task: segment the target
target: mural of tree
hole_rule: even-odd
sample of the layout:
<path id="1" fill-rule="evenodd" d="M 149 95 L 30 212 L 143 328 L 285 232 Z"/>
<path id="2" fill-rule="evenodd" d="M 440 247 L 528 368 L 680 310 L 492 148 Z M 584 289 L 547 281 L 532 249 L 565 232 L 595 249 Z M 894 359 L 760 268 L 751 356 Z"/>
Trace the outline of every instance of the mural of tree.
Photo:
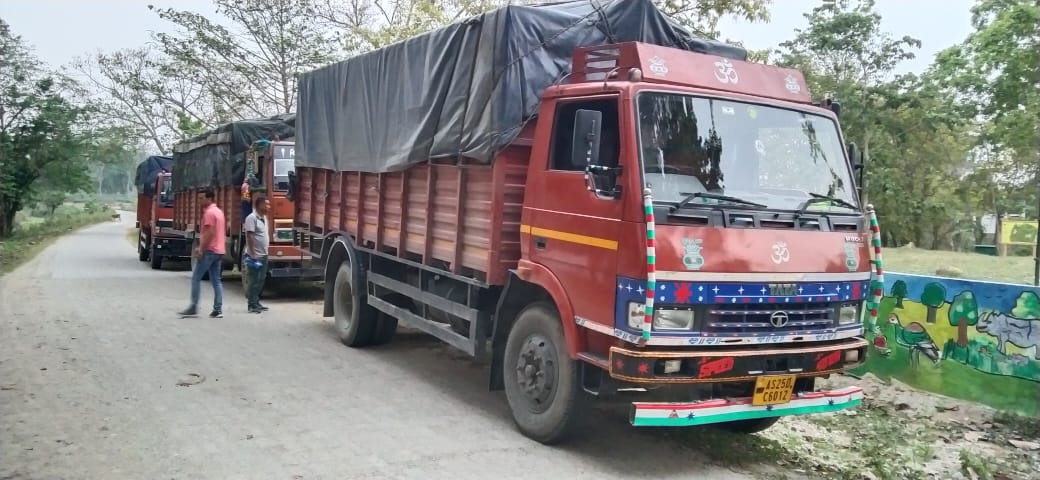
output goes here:
<path id="1" fill-rule="evenodd" d="M 948 318 L 951 325 L 958 327 L 957 345 L 962 348 L 968 346 L 968 326 L 976 325 L 979 319 L 977 302 L 972 292 L 968 291 L 964 291 L 954 297 L 948 314 Z"/>
<path id="2" fill-rule="evenodd" d="M 903 301 L 908 295 L 908 288 L 906 283 L 902 280 L 897 280 L 892 286 L 889 294 L 897 299 L 896 308 L 903 309 Z"/>
<path id="3" fill-rule="evenodd" d="M 936 322 L 937 310 L 945 303 L 946 293 L 945 289 L 941 284 L 932 282 L 926 285 L 921 297 L 921 303 L 927 307 L 927 323 L 931 324 Z"/>
<path id="4" fill-rule="evenodd" d="M 1015 308 L 1011 312 L 1012 316 L 1022 319 L 1029 319 L 1031 320 L 1040 319 L 1040 299 L 1035 292 L 1026 291 L 1021 293 L 1017 299 Z"/>

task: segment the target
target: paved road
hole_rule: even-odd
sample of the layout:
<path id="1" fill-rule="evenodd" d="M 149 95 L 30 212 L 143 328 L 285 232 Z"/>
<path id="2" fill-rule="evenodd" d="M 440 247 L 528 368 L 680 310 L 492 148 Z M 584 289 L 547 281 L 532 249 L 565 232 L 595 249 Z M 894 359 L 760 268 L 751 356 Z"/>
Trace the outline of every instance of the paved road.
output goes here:
<path id="1" fill-rule="evenodd" d="M 239 285 L 227 286 L 224 320 L 180 319 L 174 314 L 188 299 L 188 271 L 153 271 L 139 261 L 125 234 L 133 224 L 126 214 L 123 221 L 96 226 L 62 238 L 32 262 L 0 280 L 0 479 L 121 478 L 146 479 L 345 479 L 488 479 L 668 478 L 745 479 L 749 476 L 711 465 L 697 450 L 669 439 L 664 432 L 631 429 L 620 416 L 599 416 L 583 442 L 551 449 L 529 441 L 514 430 L 503 395 L 486 391 L 486 369 L 423 335 L 402 333 L 386 348 L 354 351 L 339 344 L 316 299 L 269 300 L 272 310 L 261 316 L 247 314 Z M 202 384 L 177 386 L 192 373 L 204 376 Z M 202 308 L 208 307 L 212 293 L 204 283 Z"/>

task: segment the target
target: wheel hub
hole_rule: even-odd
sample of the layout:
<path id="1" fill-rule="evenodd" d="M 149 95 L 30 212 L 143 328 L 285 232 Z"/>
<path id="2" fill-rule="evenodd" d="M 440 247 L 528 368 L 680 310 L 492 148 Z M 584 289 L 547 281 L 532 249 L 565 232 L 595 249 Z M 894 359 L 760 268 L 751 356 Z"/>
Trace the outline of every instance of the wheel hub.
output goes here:
<path id="1" fill-rule="evenodd" d="M 545 338 L 538 335 L 532 335 L 525 340 L 520 350 L 516 365 L 517 381 L 532 410 L 541 411 L 547 409 L 555 392 L 557 361 L 555 349 Z"/>

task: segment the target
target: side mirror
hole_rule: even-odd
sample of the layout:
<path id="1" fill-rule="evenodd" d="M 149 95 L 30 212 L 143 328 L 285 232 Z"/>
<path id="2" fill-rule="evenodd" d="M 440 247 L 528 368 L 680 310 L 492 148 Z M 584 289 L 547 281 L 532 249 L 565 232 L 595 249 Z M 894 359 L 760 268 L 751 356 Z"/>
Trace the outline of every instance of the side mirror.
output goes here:
<path id="1" fill-rule="evenodd" d="M 863 168 L 863 159 L 855 143 L 849 143 L 847 146 L 848 156 L 850 161 L 853 168 L 854 169 L 858 170 Z"/>
<path id="2" fill-rule="evenodd" d="M 828 101 L 830 110 L 836 115 L 834 116 L 841 117 L 842 107 L 840 103 L 835 101 Z"/>
<path id="3" fill-rule="evenodd" d="M 599 165 L 599 155 L 601 139 L 602 113 L 597 110 L 577 110 L 574 123 L 574 133 L 571 152 L 572 158 L 572 165 Z"/>
<path id="4" fill-rule="evenodd" d="M 620 168 L 601 164 L 600 159 L 601 136 L 602 130 L 602 112 L 591 110 L 578 110 L 575 117 L 571 156 L 572 165 L 585 165 L 585 177 L 588 189 L 601 198 L 618 198 L 621 189 L 615 184 Z"/>

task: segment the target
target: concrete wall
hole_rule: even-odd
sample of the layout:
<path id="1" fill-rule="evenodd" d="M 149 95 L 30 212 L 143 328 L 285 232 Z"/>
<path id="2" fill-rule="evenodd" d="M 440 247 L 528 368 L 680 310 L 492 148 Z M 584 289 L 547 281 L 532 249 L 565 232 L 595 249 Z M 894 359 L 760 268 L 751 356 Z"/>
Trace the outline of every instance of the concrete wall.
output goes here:
<path id="1" fill-rule="evenodd" d="M 877 324 L 866 318 L 866 337 L 872 344 L 866 364 L 857 373 L 870 372 L 884 379 L 894 378 L 911 386 L 957 398 L 979 402 L 1003 410 L 1040 418 L 1040 287 L 953 279 L 885 272 L 885 296 L 880 305 Z"/>

